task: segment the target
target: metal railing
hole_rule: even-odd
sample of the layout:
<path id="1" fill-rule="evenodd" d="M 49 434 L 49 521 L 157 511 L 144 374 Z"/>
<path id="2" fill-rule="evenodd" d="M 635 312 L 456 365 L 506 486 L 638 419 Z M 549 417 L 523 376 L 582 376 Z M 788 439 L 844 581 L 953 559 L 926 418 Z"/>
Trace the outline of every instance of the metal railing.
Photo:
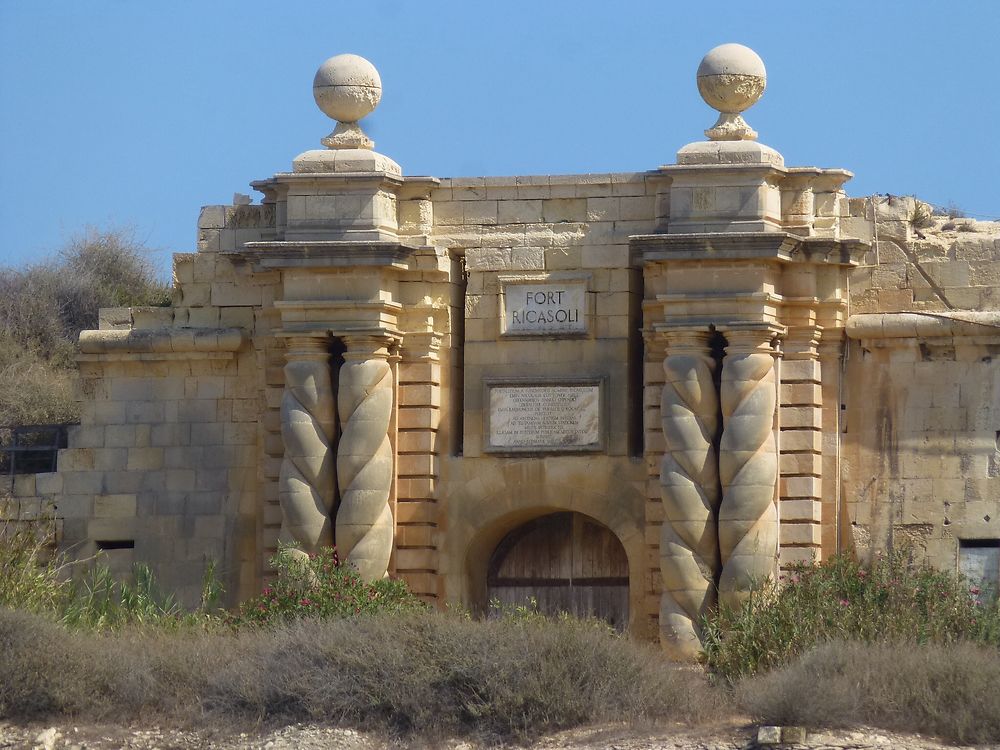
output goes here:
<path id="1" fill-rule="evenodd" d="M 56 471 L 58 450 L 67 447 L 68 429 L 77 423 L 62 423 L 58 424 L 14 426 L 0 426 L 0 475 L 27 474 Z"/>

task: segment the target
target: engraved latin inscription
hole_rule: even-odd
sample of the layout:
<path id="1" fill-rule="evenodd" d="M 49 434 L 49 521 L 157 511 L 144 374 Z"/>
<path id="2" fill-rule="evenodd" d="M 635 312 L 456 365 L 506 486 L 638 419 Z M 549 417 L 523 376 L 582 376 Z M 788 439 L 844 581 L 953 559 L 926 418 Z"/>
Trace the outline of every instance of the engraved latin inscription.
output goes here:
<path id="1" fill-rule="evenodd" d="M 493 448 L 550 449 L 575 449 L 598 448 L 600 444 L 600 399 L 599 384 L 582 385 L 524 386 L 492 386 L 489 391 L 490 419 L 489 445 Z"/>
<path id="2" fill-rule="evenodd" d="M 504 334 L 520 334 L 585 333 L 587 329 L 586 308 L 586 285 L 580 282 L 567 283 L 525 284 L 510 284 L 505 288 L 504 297 L 505 303 Z"/>

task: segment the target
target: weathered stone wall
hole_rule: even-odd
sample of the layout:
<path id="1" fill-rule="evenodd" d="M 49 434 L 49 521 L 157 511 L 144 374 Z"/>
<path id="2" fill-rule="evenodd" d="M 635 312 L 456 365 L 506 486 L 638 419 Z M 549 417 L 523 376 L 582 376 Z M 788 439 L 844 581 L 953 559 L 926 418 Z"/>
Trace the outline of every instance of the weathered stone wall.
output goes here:
<path id="1" fill-rule="evenodd" d="M 80 373 L 81 425 L 70 429 L 69 448 L 59 453 L 57 473 L 19 477 L 15 492 L 21 517 L 46 506 L 58 520 L 63 548 L 82 559 L 105 547 L 104 558 L 114 571 L 125 574 L 133 562 L 149 563 L 161 584 L 188 607 L 199 602 L 201 578 L 210 560 L 217 563 L 231 602 L 250 595 L 259 584 L 261 563 L 259 528 L 274 522 L 259 506 L 268 466 L 266 450 L 279 451 L 267 438 L 266 363 L 272 343 L 268 310 L 275 296 L 276 274 L 250 273 L 219 253 L 219 248 L 262 235 L 262 206 L 218 206 L 204 210 L 199 220 L 199 252 L 174 255 L 174 290 L 172 307 L 109 311 L 101 316 L 109 328 L 81 336 Z"/>
<path id="2" fill-rule="evenodd" d="M 873 248 L 851 277 L 852 322 L 845 366 L 842 483 L 845 541 L 864 553 L 905 542 L 936 565 L 952 569 L 958 560 L 960 541 L 1000 540 L 1000 479 L 996 470 L 1000 429 L 1000 373 L 995 360 L 1000 351 L 1000 312 L 1000 263 L 1000 224 L 943 216 L 929 216 L 929 207 L 910 198 L 876 196 L 851 201 L 851 228 L 872 238 Z"/>
<path id="3" fill-rule="evenodd" d="M 932 214 L 932 207 L 910 196 L 876 196 L 849 200 L 850 217 L 844 219 L 844 231 L 872 244 L 871 250 L 850 276 L 852 314 L 879 312 L 974 310 L 1000 309 L 1000 226 L 994 222 L 981 222 L 971 219 Z"/>
<path id="4" fill-rule="evenodd" d="M 628 236 L 652 231 L 656 225 L 656 185 L 642 173 L 442 180 L 432 194 L 435 244 L 448 248 L 464 269 L 464 347 L 447 351 L 464 387 L 450 390 L 449 408 L 460 413 L 461 439 L 455 434 L 441 456 L 440 519 L 438 569 L 443 597 L 482 606 L 488 558 L 502 537 L 521 523 L 546 512 L 570 510 L 587 514 L 610 528 L 624 546 L 630 562 L 631 615 L 636 627 L 642 629 L 654 594 L 644 538 L 645 471 L 637 425 L 641 422 L 638 365 L 641 276 L 630 260 Z M 585 382 L 600 384 L 600 450 L 583 453 L 490 450 L 488 434 L 488 382 L 515 387 Z M 551 335 L 521 335 L 503 330 L 505 309 L 519 304 L 507 291 L 526 288 L 585 290 L 578 333 Z"/>
<path id="5" fill-rule="evenodd" d="M 730 112 L 724 79 L 705 88 L 722 113 L 709 138 L 680 148 L 675 164 L 639 173 L 443 179 L 405 176 L 394 160 L 376 152 L 356 121 L 378 103 L 378 74 L 361 58 L 331 58 L 320 71 L 343 82 L 318 90 L 322 110 L 341 122 L 320 148 L 296 156 L 292 170 L 253 184 L 263 204 L 205 207 L 198 221 L 197 253 L 175 255 L 173 306 L 103 314 L 102 329 L 81 335 L 81 419 L 54 473 L 15 479 L 16 513 L 28 518 L 52 509 L 65 547 L 84 557 L 103 546 L 116 570 L 142 560 L 187 604 L 194 604 L 207 561 L 217 560 L 233 604 L 259 589 L 279 539 L 311 547 L 337 539 L 343 556 L 369 579 L 398 574 L 427 601 L 484 607 L 490 558 L 508 533 L 545 514 L 570 510 L 600 522 L 620 541 L 628 562 L 630 629 L 689 657 L 697 647 L 697 618 L 717 601 L 738 602 L 758 580 L 789 564 L 911 541 L 938 565 L 953 565 L 959 540 L 1000 539 L 1000 370 L 1000 231 L 958 220 L 951 227 L 911 198 L 847 199 L 843 169 L 792 168 L 737 115 L 764 91 L 763 65 L 751 51 L 727 45 L 712 52 L 756 81 Z"/>
<path id="6" fill-rule="evenodd" d="M 396 537 L 391 568 L 427 598 L 479 604 L 486 561 L 501 537 L 533 515 L 558 510 L 580 511 L 610 527 L 630 558 L 633 630 L 654 633 L 660 597 L 659 405 L 663 359 L 642 342 L 644 277 L 629 249 L 629 237 L 663 230 L 670 205 L 659 173 L 570 176 L 452 179 L 399 202 L 400 232 L 436 248 L 414 254 L 413 273 L 398 283 L 407 327 L 395 367 L 397 414 L 392 435 L 398 463 L 392 498 Z M 234 600 L 256 590 L 282 526 L 277 482 L 284 450 L 279 409 L 285 385 L 285 341 L 277 336 L 280 273 L 254 269 L 227 251 L 275 234 L 276 205 L 208 207 L 199 218 L 199 252 L 175 255 L 173 307 L 132 309 L 118 325 L 127 347 L 107 331 L 84 343 L 80 362 L 83 417 L 59 459 L 59 472 L 17 478 L 21 515 L 32 516 L 48 503 L 59 519 L 63 543 L 85 557 L 98 543 L 134 541 L 134 548 L 110 549 L 106 558 L 121 571 L 135 559 L 151 563 L 164 584 L 193 604 L 207 559 L 219 560 Z M 947 217 L 925 220 L 912 199 L 851 199 L 836 232 L 874 243 L 850 278 L 850 313 L 858 316 L 841 365 L 839 338 L 823 338 L 814 355 L 798 361 L 787 342 L 780 367 L 782 555 L 805 542 L 814 558 L 854 546 L 862 552 L 907 539 L 940 565 L 953 566 L 959 539 L 997 539 L 998 433 L 997 321 L 961 313 L 996 309 L 1000 248 L 993 225 L 978 223 L 976 232 L 944 228 Z M 581 454 L 495 451 L 488 446 L 488 385 L 581 383 L 600 382 L 601 451 Z M 584 288 L 580 332 L 554 337 L 504 332 L 507 288 Z M 897 318 L 865 318 L 872 313 L 924 314 L 927 325 L 888 331 Z M 715 265 L 716 280 L 735 289 L 749 277 L 734 265 L 730 283 Z"/>

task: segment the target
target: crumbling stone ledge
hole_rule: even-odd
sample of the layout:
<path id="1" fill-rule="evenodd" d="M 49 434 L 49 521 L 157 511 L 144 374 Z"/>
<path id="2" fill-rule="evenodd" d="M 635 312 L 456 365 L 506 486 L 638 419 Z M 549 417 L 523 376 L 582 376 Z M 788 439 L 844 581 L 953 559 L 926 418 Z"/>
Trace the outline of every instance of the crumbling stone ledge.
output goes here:
<path id="1" fill-rule="evenodd" d="M 958 312 L 917 312 L 860 314 L 851 316 L 846 325 L 847 337 L 854 339 L 874 339 L 942 337 L 1000 336 L 1000 311 L 962 311 Z"/>
<path id="2" fill-rule="evenodd" d="M 246 332 L 239 328 L 161 328 L 157 329 L 132 329 L 90 330 L 81 332 L 79 342 L 81 355 L 155 355 L 215 353 L 226 353 L 230 355 L 240 350 L 247 341 Z"/>

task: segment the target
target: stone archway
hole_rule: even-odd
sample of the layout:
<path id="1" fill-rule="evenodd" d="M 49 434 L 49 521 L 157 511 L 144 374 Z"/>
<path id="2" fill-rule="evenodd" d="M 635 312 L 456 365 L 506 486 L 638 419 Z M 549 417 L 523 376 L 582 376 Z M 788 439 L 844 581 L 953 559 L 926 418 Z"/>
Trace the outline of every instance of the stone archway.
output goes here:
<path id="1" fill-rule="evenodd" d="M 629 567 L 625 549 L 612 531 L 590 517 L 575 512 L 557 512 L 538 517 L 510 531 L 497 545 L 490 558 L 487 574 L 487 596 L 490 601 L 497 600 L 506 605 L 522 605 L 534 599 L 541 613 L 553 615 L 564 612 L 580 617 L 592 616 L 605 620 L 619 631 L 627 630 L 629 618 Z"/>

